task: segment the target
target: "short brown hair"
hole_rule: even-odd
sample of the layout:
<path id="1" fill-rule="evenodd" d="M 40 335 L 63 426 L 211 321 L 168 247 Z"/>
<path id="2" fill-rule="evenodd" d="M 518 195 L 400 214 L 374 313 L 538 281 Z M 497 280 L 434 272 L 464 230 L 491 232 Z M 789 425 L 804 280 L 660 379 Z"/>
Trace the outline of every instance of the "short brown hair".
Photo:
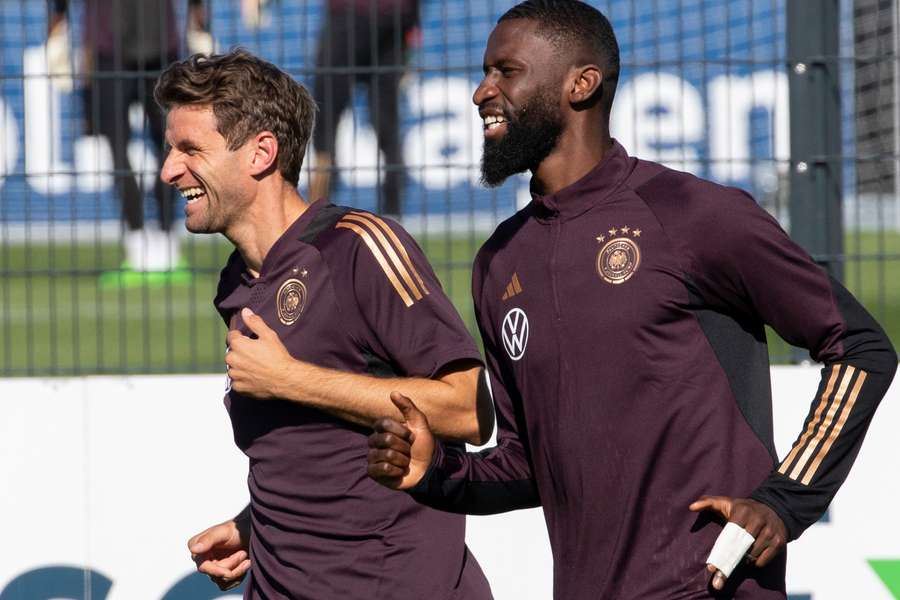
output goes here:
<path id="1" fill-rule="evenodd" d="M 274 65 L 261 59 L 242 49 L 237 49 L 222 55 L 195 55 L 185 60 L 173 63 L 162 72 L 153 92 L 157 103 L 165 110 L 184 105 L 209 105 L 216 118 L 218 131 L 225 139 L 229 150 L 237 150 L 252 136 L 262 131 L 272 131 L 278 142 L 277 166 L 284 179 L 296 187 L 307 145 L 314 125 L 317 106 L 306 88 Z"/>

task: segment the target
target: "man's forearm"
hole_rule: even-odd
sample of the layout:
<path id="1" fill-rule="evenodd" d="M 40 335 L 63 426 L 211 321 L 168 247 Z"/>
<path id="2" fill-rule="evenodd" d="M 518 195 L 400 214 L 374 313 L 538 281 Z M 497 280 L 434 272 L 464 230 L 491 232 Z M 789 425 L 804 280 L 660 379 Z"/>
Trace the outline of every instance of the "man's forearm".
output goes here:
<path id="1" fill-rule="evenodd" d="M 390 392 L 397 391 L 413 399 L 426 415 L 435 434 L 446 439 L 459 440 L 477 444 L 483 443 L 490 434 L 493 416 L 480 365 L 449 372 L 434 379 L 412 377 L 382 378 L 334 370 L 298 361 L 294 361 L 277 383 L 274 390 L 274 396 L 326 411 L 350 422 L 368 426 L 375 420 L 384 417 L 403 418 L 390 400 Z"/>

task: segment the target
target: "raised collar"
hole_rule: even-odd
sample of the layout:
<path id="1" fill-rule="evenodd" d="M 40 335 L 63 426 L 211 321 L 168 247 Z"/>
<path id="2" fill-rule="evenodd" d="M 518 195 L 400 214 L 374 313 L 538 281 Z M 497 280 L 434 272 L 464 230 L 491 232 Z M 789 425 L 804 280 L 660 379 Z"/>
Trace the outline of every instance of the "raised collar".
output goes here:
<path id="1" fill-rule="evenodd" d="M 293 251 L 294 243 L 298 239 L 320 209 L 329 203 L 324 199 L 320 199 L 312 203 L 307 208 L 284 232 L 275 242 L 264 257 L 259 277 L 253 278 L 244 264 L 243 280 L 250 285 L 265 281 L 267 273 L 273 269 L 279 262 L 282 256 Z"/>
<path id="2" fill-rule="evenodd" d="M 614 139 L 611 148 L 596 166 L 582 178 L 553 194 L 541 195 L 532 192 L 532 210 L 536 219 L 543 221 L 557 219 L 566 220 L 576 217 L 598 204 L 611 197 L 636 166 L 637 160 L 630 157 L 622 146 Z"/>

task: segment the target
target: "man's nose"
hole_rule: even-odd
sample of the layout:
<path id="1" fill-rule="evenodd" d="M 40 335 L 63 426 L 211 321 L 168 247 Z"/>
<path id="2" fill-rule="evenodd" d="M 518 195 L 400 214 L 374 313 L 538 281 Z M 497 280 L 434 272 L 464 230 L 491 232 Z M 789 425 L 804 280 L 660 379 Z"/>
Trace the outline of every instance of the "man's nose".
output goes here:
<path id="1" fill-rule="evenodd" d="M 485 76 L 479 84 L 473 95 L 473 103 L 478 106 L 482 104 L 486 101 L 496 96 L 498 92 L 495 84 L 490 76 Z"/>
<path id="2" fill-rule="evenodd" d="M 183 174 L 184 170 L 183 162 L 175 156 L 175 151 L 170 151 L 167 155 L 160 172 L 160 179 L 165 183 L 172 185 L 174 185 L 175 181 Z"/>

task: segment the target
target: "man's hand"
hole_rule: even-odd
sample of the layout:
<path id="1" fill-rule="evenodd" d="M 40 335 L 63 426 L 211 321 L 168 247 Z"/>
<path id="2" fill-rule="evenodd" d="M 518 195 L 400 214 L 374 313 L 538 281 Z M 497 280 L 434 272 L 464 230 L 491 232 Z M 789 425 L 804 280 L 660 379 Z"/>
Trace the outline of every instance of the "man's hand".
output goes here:
<path id="1" fill-rule="evenodd" d="M 223 591 L 238 587 L 251 565 L 248 552 L 249 548 L 246 532 L 242 533 L 236 521 L 230 520 L 209 528 L 188 540 L 188 547 L 199 572 L 206 574 Z"/>
<path id="2" fill-rule="evenodd" d="M 391 392 L 391 400 L 402 413 L 404 420 L 402 424 L 390 418 L 379 419 L 373 426 L 375 431 L 369 438 L 368 473 L 371 478 L 389 488 L 403 490 L 411 488 L 421 480 L 432 461 L 435 442 L 426 417 L 413 403 L 410 399 L 397 392 Z"/>
<path id="3" fill-rule="evenodd" d="M 270 329 L 261 317 L 255 314 L 248 308 L 244 308 L 240 314 L 247 327 L 258 337 L 255 339 L 245 336 L 238 330 L 230 330 L 227 336 L 228 351 L 225 357 L 232 388 L 239 393 L 259 398 L 270 398 L 283 397 L 278 386 L 282 382 L 284 372 L 292 363 L 296 363 L 274 330 Z"/>
<path id="4" fill-rule="evenodd" d="M 703 496 L 690 505 L 689 509 L 696 512 L 708 510 L 717 513 L 724 519 L 740 526 L 755 539 L 747 554 L 747 561 L 759 567 L 765 566 L 785 547 L 787 540 L 787 530 L 781 518 L 769 506 L 751 499 L 720 496 Z M 717 590 L 723 589 L 727 578 L 715 565 L 709 564 L 708 569 L 713 574 L 712 585 Z"/>

